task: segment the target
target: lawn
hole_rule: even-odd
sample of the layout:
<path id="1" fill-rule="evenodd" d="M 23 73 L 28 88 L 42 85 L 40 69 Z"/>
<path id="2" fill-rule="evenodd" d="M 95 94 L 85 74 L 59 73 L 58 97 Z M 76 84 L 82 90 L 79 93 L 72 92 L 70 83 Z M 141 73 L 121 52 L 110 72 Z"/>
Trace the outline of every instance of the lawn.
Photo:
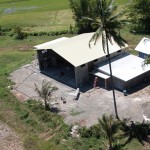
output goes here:
<path id="1" fill-rule="evenodd" d="M 48 3 L 46 0 L 40 1 L 42 0 L 24 0 L 20 1 L 18 0 L 14 0 L 10 2 L 9 0 L 2 0 L 0 3 L 0 10 L 1 14 L 0 19 L 0 26 L 4 27 L 5 28 L 11 28 L 15 26 L 16 25 L 21 27 L 25 27 L 24 29 L 28 32 L 52 31 L 67 30 L 69 30 L 70 26 L 70 25 L 74 25 L 74 21 L 72 18 L 73 16 L 71 11 L 69 8 L 69 0 L 50 0 Z M 117 0 L 116 2 L 120 5 L 124 5 L 128 0 Z"/>

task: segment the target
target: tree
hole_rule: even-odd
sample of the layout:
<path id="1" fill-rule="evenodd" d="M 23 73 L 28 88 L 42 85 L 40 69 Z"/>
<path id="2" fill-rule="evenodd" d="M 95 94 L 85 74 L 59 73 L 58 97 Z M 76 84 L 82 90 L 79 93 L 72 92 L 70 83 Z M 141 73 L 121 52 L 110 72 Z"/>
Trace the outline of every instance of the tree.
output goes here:
<path id="1" fill-rule="evenodd" d="M 146 65 L 150 64 L 150 54 L 144 61 L 144 65 Z"/>
<path id="2" fill-rule="evenodd" d="M 50 109 L 49 101 L 50 103 L 53 99 L 52 98 L 52 92 L 58 89 L 56 88 L 58 87 L 52 86 L 52 83 L 47 81 L 44 79 L 42 83 L 42 86 L 40 90 L 36 84 L 35 85 L 35 90 L 42 99 L 44 101 L 45 109 L 48 110 Z"/>
<path id="3" fill-rule="evenodd" d="M 94 17 L 95 19 L 96 15 L 96 10 L 95 12 L 94 8 L 96 5 L 96 0 L 69 0 L 70 4 L 70 6 L 72 10 L 74 16 L 73 17 L 76 23 L 76 26 L 79 33 L 89 32 L 94 31 L 94 29 L 89 20 L 83 20 L 82 17 L 85 16 L 92 17 L 92 18 Z"/>
<path id="4" fill-rule="evenodd" d="M 99 13 L 99 18 L 93 19 L 94 18 L 82 17 L 85 19 L 90 20 L 92 24 L 94 24 L 98 25 L 98 28 L 96 32 L 94 33 L 89 42 L 89 47 L 93 40 L 95 45 L 99 38 L 102 38 L 102 43 L 104 52 L 108 55 L 108 59 L 110 72 L 111 82 L 113 94 L 114 103 L 116 118 L 119 119 L 117 109 L 115 94 L 114 83 L 112 72 L 111 61 L 109 49 L 108 42 L 108 40 L 111 44 L 113 39 L 120 47 L 125 46 L 126 40 L 124 40 L 121 36 L 119 31 L 123 26 L 125 22 L 125 20 L 121 19 L 121 18 L 124 13 L 125 12 L 121 12 L 116 14 L 115 11 L 117 10 L 117 6 L 114 2 L 114 0 L 98 0 L 97 3 L 97 10 Z M 107 54 L 106 52 L 107 50 Z"/>
<path id="5" fill-rule="evenodd" d="M 131 29 L 132 30 L 139 33 L 148 33 L 149 35 L 150 31 L 150 0 L 132 0 L 129 6 L 128 15 L 129 18 L 132 24 Z"/>
<path id="6" fill-rule="evenodd" d="M 120 126 L 120 122 L 117 121 L 113 119 L 114 118 L 110 115 L 111 116 L 103 115 L 102 119 L 99 119 L 99 123 L 103 131 L 103 132 L 108 139 L 109 143 L 109 149 L 111 150 L 113 147 L 113 139 L 114 141 L 113 136 L 116 132 L 117 132 L 119 128 L 118 127 Z"/>

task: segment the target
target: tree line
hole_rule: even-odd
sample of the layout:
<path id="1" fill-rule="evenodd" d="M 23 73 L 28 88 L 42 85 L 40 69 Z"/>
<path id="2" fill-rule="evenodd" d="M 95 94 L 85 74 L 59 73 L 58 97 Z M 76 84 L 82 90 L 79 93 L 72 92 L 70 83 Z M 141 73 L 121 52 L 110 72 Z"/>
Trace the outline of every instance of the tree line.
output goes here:
<path id="1" fill-rule="evenodd" d="M 150 34 L 150 1 L 148 0 L 130 0 L 125 6 L 123 9 L 127 12 L 126 13 L 125 15 L 128 22 L 129 23 L 130 31 L 135 33 L 139 33 Z M 72 9 L 73 15 L 74 21 L 75 19 L 76 24 L 75 26 L 78 32 L 78 33 L 82 33 L 96 31 L 97 27 L 97 24 L 93 24 L 88 20 L 84 20 L 82 16 L 87 17 L 95 19 L 98 18 L 99 14 L 99 7 L 100 0 L 69 0 L 71 9 Z"/>

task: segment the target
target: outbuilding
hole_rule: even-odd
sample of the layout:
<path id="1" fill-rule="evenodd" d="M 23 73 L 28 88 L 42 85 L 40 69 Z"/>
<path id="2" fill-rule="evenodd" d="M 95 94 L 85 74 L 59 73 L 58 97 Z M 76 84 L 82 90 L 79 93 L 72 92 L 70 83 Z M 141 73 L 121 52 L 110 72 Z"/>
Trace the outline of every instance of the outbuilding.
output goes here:
<path id="1" fill-rule="evenodd" d="M 142 82 L 148 78 L 149 78 L 150 74 L 150 65 L 143 66 L 144 59 L 128 53 L 124 53 L 124 54 L 117 56 L 111 60 L 112 72 L 114 79 L 114 84 L 115 88 L 116 88 L 122 91 L 125 90 L 127 90 L 132 87 Z M 109 65 L 108 62 L 104 62 L 100 64 L 95 68 L 95 69 L 107 75 L 110 75 Z"/>
<path id="2" fill-rule="evenodd" d="M 145 37 L 144 37 L 136 47 L 135 50 L 138 51 L 139 55 L 139 57 L 144 58 L 144 59 L 148 57 L 149 54 L 150 56 L 150 39 Z"/>

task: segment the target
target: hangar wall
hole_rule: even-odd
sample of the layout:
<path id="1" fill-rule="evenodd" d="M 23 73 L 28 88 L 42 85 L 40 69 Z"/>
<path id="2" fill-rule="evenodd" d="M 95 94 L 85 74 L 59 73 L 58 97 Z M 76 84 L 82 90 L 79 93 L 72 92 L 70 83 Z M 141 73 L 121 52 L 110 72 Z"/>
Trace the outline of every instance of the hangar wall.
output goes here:
<path id="1" fill-rule="evenodd" d="M 130 80 L 126 81 L 124 81 L 115 77 L 114 78 L 114 84 L 115 88 L 124 91 L 122 90 L 127 90 L 139 84 L 140 83 L 141 83 L 145 80 L 149 78 L 150 78 L 150 71 L 149 71 L 147 72 L 146 72 Z"/>

